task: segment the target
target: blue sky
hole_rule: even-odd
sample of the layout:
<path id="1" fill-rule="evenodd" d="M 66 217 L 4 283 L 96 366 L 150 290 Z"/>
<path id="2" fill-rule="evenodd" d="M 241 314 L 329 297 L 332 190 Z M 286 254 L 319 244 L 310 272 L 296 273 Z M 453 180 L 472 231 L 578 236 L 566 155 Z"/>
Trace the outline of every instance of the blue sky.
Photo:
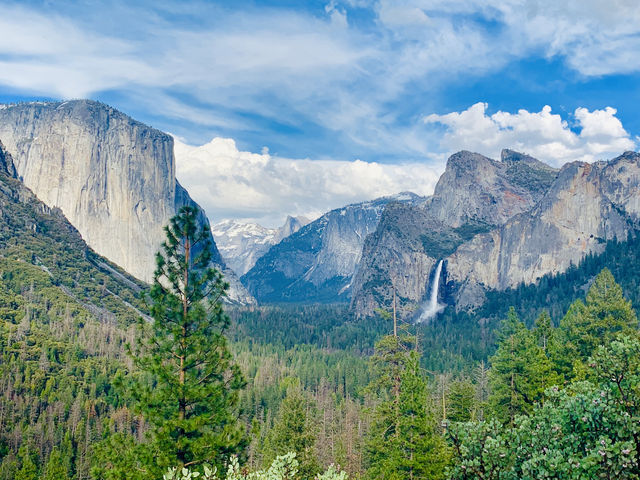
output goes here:
<path id="1" fill-rule="evenodd" d="M 111 104 L 138 119 L 177 136 L 185 145 L 178 160 L 178 175 L 215 219 L 236 217 L 276 224 L 285 213 L 316 214 L 344 203 L 408 188 L 428 195 L 449 154 L 464 148 L 495 157 L 503 147 L 524 150 L 558 166 L 570 160 L 592 161 L 638 147 L 640 130 L 640 9 L 633 0 L 564 2 L 546 0 L 367 0 L 194 2 L 44 1 L 0 2 L 0 102 L 39 99 L 93 98 Z M 220 194 L 221 158 L 250 172 L 235 183 L 236 197 L 251 199 L 232 208 Z M 264 201 L 279 186 L 274 176 L 294 167 L 300 172 L 277 201 Z M 360 171 L 356 186 L 341 184 L 335 172 Z M 312 188 L 319 168 L 325 180 Z M 254 183 L 246 192 L 241 185 Z"/>

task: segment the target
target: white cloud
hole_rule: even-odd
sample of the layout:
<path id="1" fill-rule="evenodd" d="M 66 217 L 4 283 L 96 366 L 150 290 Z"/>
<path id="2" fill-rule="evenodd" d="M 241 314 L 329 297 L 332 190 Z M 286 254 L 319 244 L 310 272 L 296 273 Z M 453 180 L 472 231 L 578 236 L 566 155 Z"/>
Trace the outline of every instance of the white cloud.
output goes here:
<path id="1" fill-rule="evenodd" d="M 388 27 L 406 28 L 419 15 L 407 16 L 408 11 L 421 12 L 426 16 L 434 13 L 440 20 L 456 18 L 459 23 L 470 23 L 477 32 L 484 30 L 482 26 L 468 21 L 471 16 L 479 16 L 499 25 L 499 30 L 482 40 L 492 47 L 488 52 L 491 56 L 497 55 L 526 56 L 541 50 L 548 57 L 560 56 L 565 58 L 569 66 L 586 76 L 596 76 L 614 73 L 640 72 L 640 11 L 637 0 L 586 0 L 578 1 L 536 0 L 379 0 L 370 4 L 376 8 L 382 21 L 386 21 Z M 396 22 L 400 18 L 406 18 L 406 22 Z"/>
<path id="2" fill-rule="evenodd" d="M 235 8 L 213 2 L 111 2 L 77 6 L 75 2 L 56 2 L 56 8 L 26 6 L 0 1 L 0 84 L 24 92 L 67 98 L 85 97 L 115 91 L 122 96 L 121 105 L 143 106 L 151 118 L 169 118 L 174 125 L 186 120 L 238 138 L 243 132 L 283 125 L 304 130 L 299 139 L 316 129 L 332 133 L 360 156 L 368 154 L 421 157 L 433 150 L 432 135 L 416 130 L 416 113 L 437 87 L 465 76 L 472 78 L 500 70 L 512 60 L 533 57 L 563 58 L 573 70 L 587 76 L 640 71 L 640 11 L 635 0 L 585 0 L 579 3 L 550 0 L 327 0 L 325 8 L 292 9 L 259 7 Z M 373 22 L 352 19 L 350 7 L 369 8 Z M 318 156 L 315 151 L 300 151 L 300 155 Z M 186 128 L 177 127 L 172 130 L 187 134 Z"/>
<path id="3" fill-rule="evenodd" d="M 177 179 L 187 188 L 194 199 L 201 204 L 213 222 L 229 218 L 238 218 L 271 226 L 279 225 L 288 214 L 316 217 L 329 210 L 348 204 L 406 191 L 428 196 L 432 192 L 439 175 L 433 168 L 417 163 L 391 165 L 365 162 L 360 160 L 352 161 L 290 159 L 271 156 L 265 148 L 261 154 L 239 151 L 233 139 L 216 138 L 202 146 L 190 146 L 175 139 Z"/>
<path id="4" fill-rule="evenodd" d="M 589 111 L 585 108 L 577 108 L 574 115 L 578 132 L 574 132 L 569 125 L 560 115 L 551 113 L 551 107 L 545 105 L 540 112 L 532 112 L 522 109 L 515 113 L 499 111 L 490 116 L 486 112 L 488 105 L 484 103 L 476 103 L 466 110 L 442 115 L 432 114 L 424 118 L 424 123 L 444 126 L 444 130 L 441 142 L 441 147 L 450 153 L 460 150 L 470 150 L 498 159 L 501 149 L 508 148 L 527 153 L 541 160 L 557 166 L 574 160 L 591 161 L 610 158 L 626 150 L 637 147 L 616 116 L 617 111 L 610 107 L 600 110 Z"/>

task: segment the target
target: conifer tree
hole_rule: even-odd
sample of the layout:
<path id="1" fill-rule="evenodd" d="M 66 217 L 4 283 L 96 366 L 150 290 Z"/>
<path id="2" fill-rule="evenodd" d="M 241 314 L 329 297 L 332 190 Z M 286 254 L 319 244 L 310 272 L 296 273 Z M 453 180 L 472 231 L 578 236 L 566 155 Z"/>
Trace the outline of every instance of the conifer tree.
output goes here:
<path id="1" fill-rule="evenodd" d="M 69 473 L 66 468 L 63 461 L 60 451 L 55 447 L 50 454 L 44 470 L 44 474 L 41 480 L 58 480 L 65 479 L 69 478 Z"/>
<path id="2" fill-rule="evenodd" d="M 585 369 L 584 364 L 600 345 L 606 345 L 616 338 L 617 334 L 637 331 L 638 321 L 630 301 L 626 300 L 623 295 L 622 288 L 616 282 L 609 269 L 604 268 L 595 278 L 587 294 L 585 303 L 578 299 L 571 305 L 567 313 L 560 323 L 559 333 L 560 337 L 556 351 L 553 356 L 559 372 L 569 379 L 583 376 Z"/>
<path id="3" fill-rule="evenodd" d="M 489 401 L 497 418 L 504 422 L 513 422 L 516 415 L 530 412 L 536 402 L 542 400 L 545 388 L 558 383 L 558 378 L 552 370 L 552 363 L 539 344 L 535 332 L 528 331 L 524 324 L 520 321 L 513 307 L 509 312 L 500 333 L 500 341 L 497 351 L 490 359 L 491 367 L 489 374 L 489 381 L 491 389 L 491 394 Z"/>
<path id="4" fill-rule="evenodd" d="M 221 273 L 211 267 L 212 245 L 208 226 L 198 230 L 196 208 L 185 205 L 165 228 L 166 240 L 156 257 L 157 265 L 150 293 L 152 324 L 141 321 L 141 336 L 133 355 L 134 364 L 145 374 L 134 381 L 131 389 L 137 411 L 142 414 L 150 426 L 152 461 L 148 467 L 149 473 L 160 479 L 167 467 L 196 465 L 206 462 L 222 467 L 223 460 L 240 451 L 243 445 L 243 435 L 237 420 L 238 391 L 245 385 L 239 370 L 233 363 L 224 333 L 230 322 L 222 309 L 221 300 L 228 286 L 223 280 Z"/>
<path id="5" fill-rule="evenodd" d="M 39 480 L 38 467 L 34 460 L 33 455 L 30 450 L 25 444 L 19 450 L 18 455 L 22 465 L 16 477 L 22 480 Z"/>
<path id="6" fill-rule="evenodd" d="M 366 445 L 368 465 L 367 478 L 395 480 L 406 479 L 433 479 L 442 478 L 448 457 L 444 441 L 437 431 L 435 416 L 430 405 L 426 380 L 419 367 L 419 357 L 416 351 L 410 347 L 415 340 L 411 337 L 404 339 L 394 335 L 383 337 L 376 345 L 376 350 L 372 359 L 373 379 L 367 390 L 378 395 L 378 403 L 373 414 L 372 422 Z"/>
<path id="7" fill-rule="evenodd" d="M 279 456 L 294 452 L 299 465 L 298 471 L 303 478 L 312 478 L 318 473 L 320 469 L 316 459 L 315 449 L 316 437 L 313 420 L 309 414 L 309 402 L 298 384 L 288 387 L 286 396 L 281 405 L 273 427 L 270 431 L 266 440 L 265 451 L 265 465 L 269 464 Z"/>
<path id="8" fill-rule="evenodd" d="M 455 422 L 474 420 L 476 416 L 476 407 L 475 403 L 476 392 L 475 387 L 469 379 L 463 378 L 453 381 L 449 387 L 448 398 L 448 405 L 447 420 Z"/>
<path id="9" fill-rule="evenodd" d="M 536 320 L 534 326 L 534 331 L 538 344 L 547 355 L 549 351 L 553 346 L 555 339 L 555 330 L 552 324 L 551 318 L 547 311 L 543 311 Z"/>

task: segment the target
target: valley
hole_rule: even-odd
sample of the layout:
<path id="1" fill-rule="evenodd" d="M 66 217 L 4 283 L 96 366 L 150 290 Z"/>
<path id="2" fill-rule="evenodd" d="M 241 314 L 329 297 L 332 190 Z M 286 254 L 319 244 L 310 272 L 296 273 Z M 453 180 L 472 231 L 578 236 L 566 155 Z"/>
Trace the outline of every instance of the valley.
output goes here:
<path id="1" fill-rule="evenodd" d="M 464 151 L 451 155 L 431 197 L 405 192 L 336 208 L 315 219 L 288 216 L 282 228 L 272 229 L 230 220 L 214 223 L 176 180 L 171 138 L 99 102 L 83 101 L 16 104 L 0 109 L 0 474 L 0 479 L 153 479 L 184 453 L 157 440 L 166 432 L 141 396 L 173 391 L 163 384 L 157 369 L 171 360 L 140 363 L 154 345 L 140 346 L 174 318 L 157 310 L 175 304 L 170 289 L 192 284 L 166 273 L 168 259 L 154 265 L 155 252 L 188 251 L 186 239 L 172 239 L 162 227 L 192 211 L 194 256 L 175 265 L 196 269 L 195 285 L 216 285 L 223 293 L 205 310 L 205 298 L 186 305 L 193 313 L 181 318 L 213 322 L 198 342 L 213 342 L 226 369 L 217 375 L 235 385 L 232 395 L 214 383 L 224 420 L 199 427 L 204 431 L 232 424 L 219 438 L 228 443 L 207 460 L 225 469 L 230 455 L 237 454 L 244 468 L 257 472 L 293 450 L 304 479 L 325 473 L 360 478 L 386 478 L 388 471 L 450 479 L 469 478 L 464 469 L 475 464 L 470 452 L 491 435 L 506 439 L 519 438 L 529 418 L 561 419 L 573 398 L 590 398 L 596 388 L 606 393 L 613 423 L 630 407 L 619 402 L 607 376 L 623 360 L 631 370 L 638 366 L 636 309 L 640 308 L 640 239 L 638 221 L 640 198 L 640 155 L 631 151 L 598 163 L 572 162 L 558 169 L 511 150 L 503 150 L 500 161 Z M 510 462 L 492 467 L 506 475 L 525 467 L 506 442 L 499 448 Z M 634 437 L 625 425 L 603 441 L 633 445 Z M 631 472 L 638 470 L 638 461 L 614 450 L 609 455 Z M 157 348 L 172 349 L 180 334 L 175 330 Z M 542 450 L 540 438 L 532 438 L 531 463 Z M 222 273 L 204 282 L 196 267 Z M 407 449 L 417 455 L 411 462 L 396 456 Z M 583 436 L 585 448 L 606 437 Z M 588 370 L 597 358 L 605 374 Z M 547 387 L 566 385 L 558 396 Z"/>

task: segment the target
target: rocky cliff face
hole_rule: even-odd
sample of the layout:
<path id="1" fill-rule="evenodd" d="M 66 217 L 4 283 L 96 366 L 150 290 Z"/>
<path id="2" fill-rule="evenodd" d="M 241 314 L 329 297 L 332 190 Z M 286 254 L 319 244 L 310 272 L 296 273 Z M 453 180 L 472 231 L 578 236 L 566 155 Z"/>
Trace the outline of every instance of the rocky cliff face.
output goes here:
<path id="1" fill-rule="evenodd" d="M 266 253 L 270 247 L 278 243 L 283 239 L 298 231 L 303 226 L 310 222 L 303 217 L 296 217 L 288 216 L 284 224 L 279 228 L 270 229 L 254 223 L 244 223 L 232 220 L 225 220 L 214 225 L 212 231 L 219 249 L 227 265 L 239 276 L 244 275 L 255 265 L 256 261 Z"/>
<path id="2" fill-rule="evenodd" d="M 4 106 L 0 111 L 0 139 L 13 157 L 17 173 L 24 183 L 49 207 L 59 207 L 93 249 L 141 280 L 150 281 L 155 267 L 154 256 L 164 238 L 163 227 L 182 205 L 195 204 L 186 191 L 176 182 L 172 140 L 170 136 L 136 121 L 114 109 L 96 102 L 82 100 L 60 103 L 33 103 Z M 235 301 L 250 303 L 252 299 L 230 271 L 226 269 L 227 279 L 233 285 L 229 297 Z M 225 270 L 224 263 L 216 249 L 214 257 L 218 266 Z M 200 219 L 202 224 L 209 224 L 203 212 Z"/>
<path id="3" fill-rule="evenodd" d="M 529 212 L 515 216 L 498 229 L 477 236 L 463 245 L 446 260 L 446 280 L 458 308 L 478 305 L 484 298 L 484 291 L 489 288 L 501 290 L 521 283 L 533 283 L 545 274 L 561 272 L 580 261 L 588 252 L 600 253 L 604 248 L 605 242 L 614 238 L 625 239 L 631 229 L 637 228 L 640 202 L 640 155 L 629 152 L 611 161 L 589 164 L 577 162 L 565 165 L 547 195 Z"/>
<path id="4" fill-rule="evenodd" d="M 541 200 L 555 179 L 558 171 L 530 157 L 505 149 L 499 162 L 477 154 L 463 151 L 449 157 L 445 172 L 437 184 L 432 197 L 419 204 L 389 207 L 385 212 L 376 230 L 365 242 L 361 261 L 354 279 L 352 306 L 359 315 L 372 315 L 377 307 L 389 307 L 395 288 L 401 313 L 406 316 L 413 315 L 418 309 L 428 290 L 432 274 L 437 262 L 453 253 L 458 247 L 478 234 L 490 231 L 514 216 L 528 211 Z"/>
<path id="5" fill-rule="evenodd" d="M 385 206 L 392 201 L 410 203 L 420 199 L 416 195 L 407 193 L 392 197 L 388 197 L 369 202 L 351 205 L 329 212 L 272 247 L 241 280 L 259 301 L 280 302 L 345 302 L 350 297 L 351 283 L 355 268 L 360 259 L 364 241 L 368 234 L 374 231 Z"/>
<path id="6" fill-rule="evenodd" d="M 0 140 L 0 172 L 12 178 L 16 178 L 17 174 L 11 155 L 6 150 L 4 146 Z"/>

